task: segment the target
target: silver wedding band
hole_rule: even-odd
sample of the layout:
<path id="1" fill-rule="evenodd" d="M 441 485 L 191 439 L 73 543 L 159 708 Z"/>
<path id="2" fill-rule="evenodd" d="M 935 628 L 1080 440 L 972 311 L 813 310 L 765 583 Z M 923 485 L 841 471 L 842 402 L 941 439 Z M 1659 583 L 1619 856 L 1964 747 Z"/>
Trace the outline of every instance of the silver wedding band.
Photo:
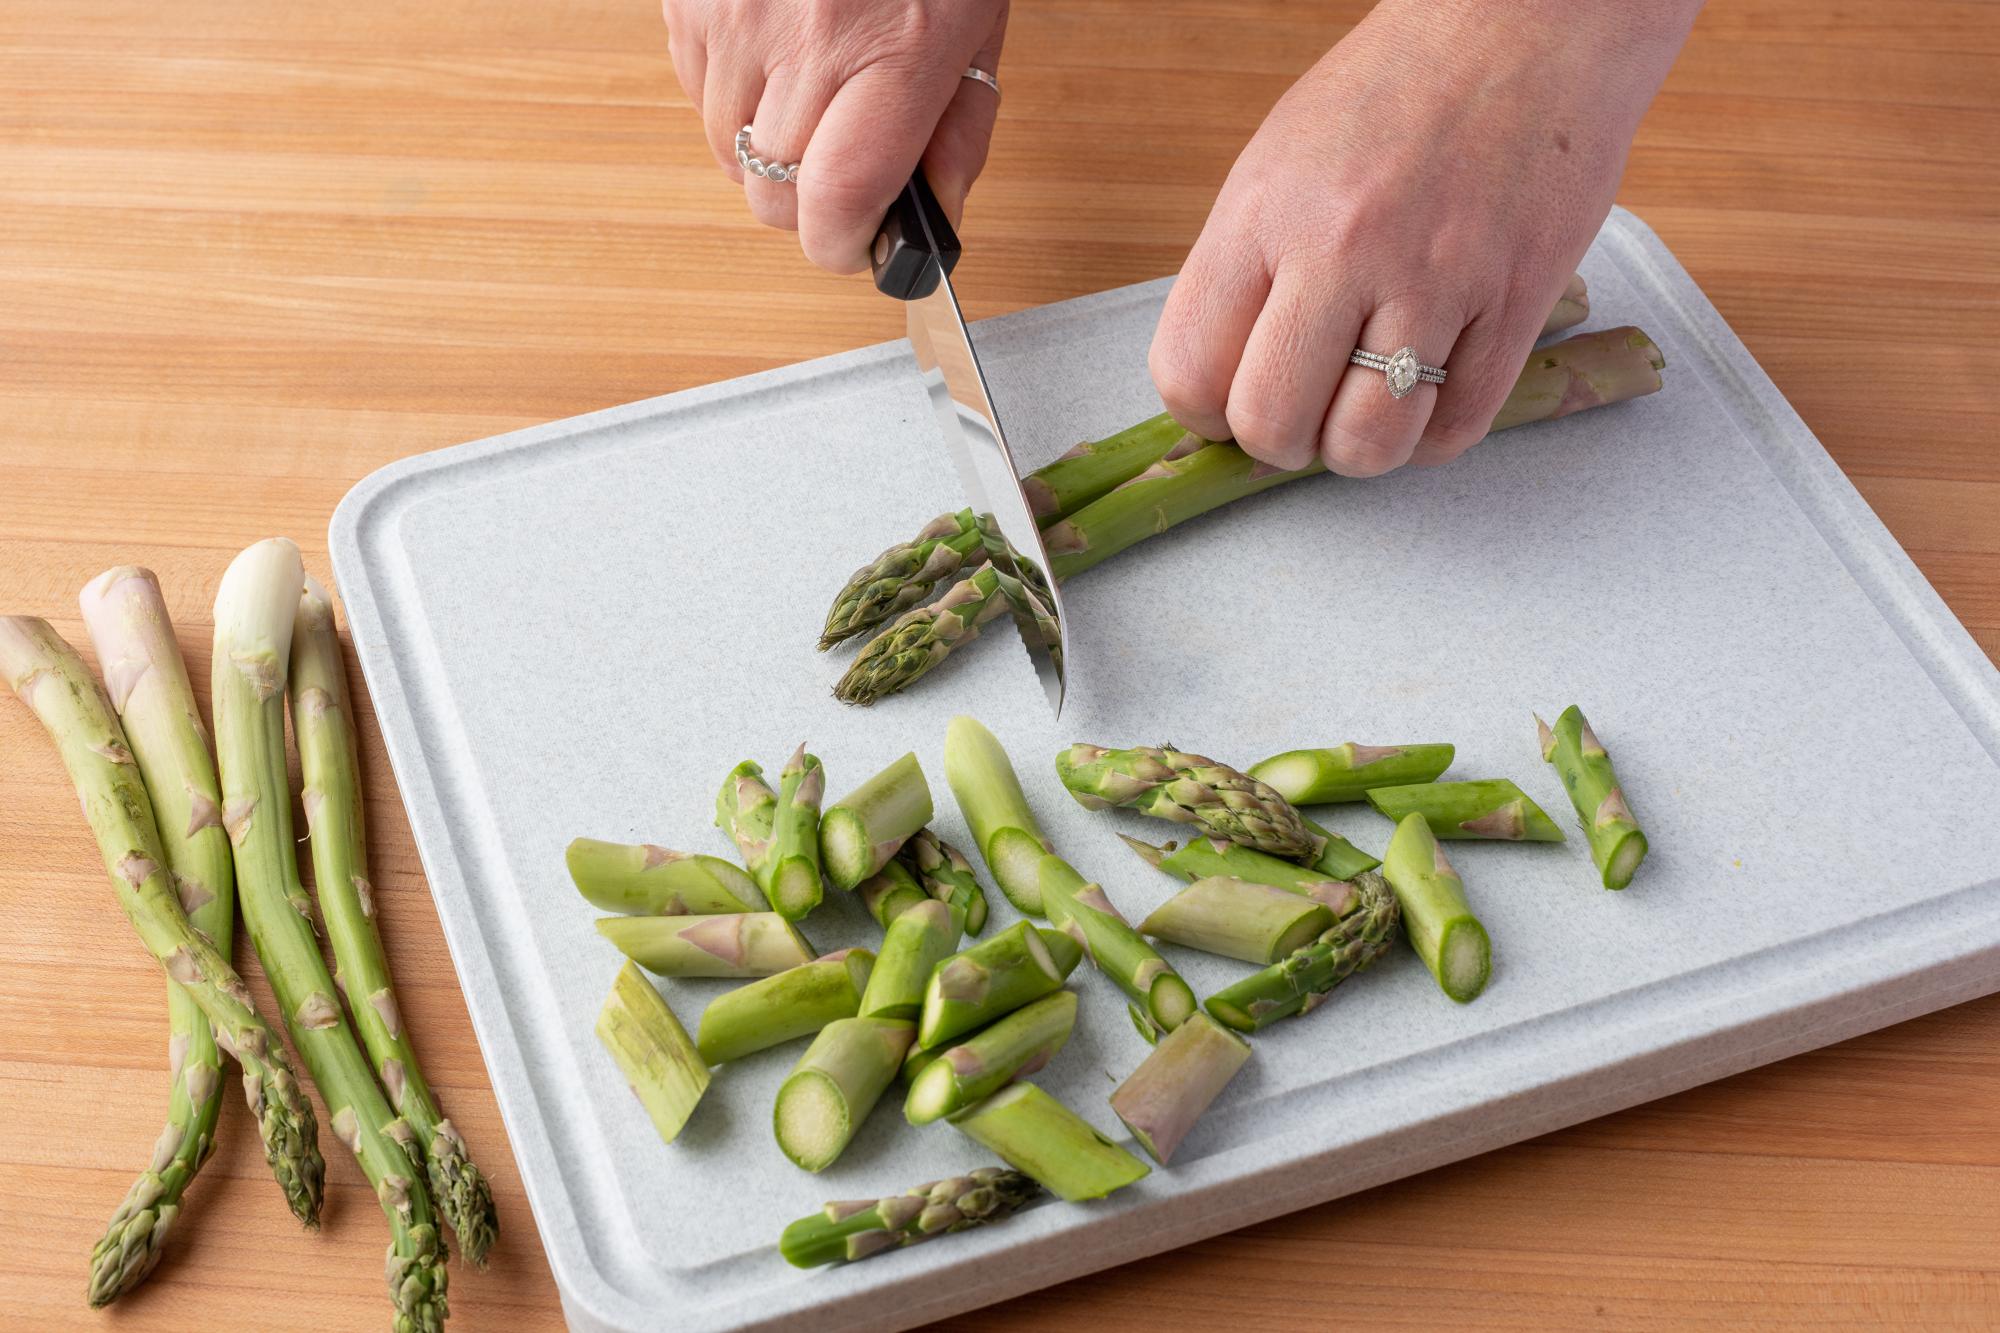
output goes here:
<path id="1" fill-rule="evenodd" d="M 767 161 L 755 151 L 750 142 L 752 127 L 746 124 L 738 131 L 735 141 L 735 151 L 739 165 L 746 173 L 777 183 L 796 183 L 801 165 L 796 162 L 788 164 L 776 161 Z"/>
<path id="2" fill-rule="evenodd" d="M 1420 363 L 1414 348 L 1406 346 L 1388 355 L 1357 349 L 1350 354 L 1350 363 L 1382 372 L 1392 397 L 1398 399 L 1407 395 L 1420 382 L 1443 384 L 1446 378 L 1446 370 Z"/>
<path id="3" fill-rule="evenodd" d="M 974 67 L 968 67 L 963 73 L 962 78 L 974 80 L 991 88 L 997 97 L 1002 93 L 999 82 L 993 73 Z"/>

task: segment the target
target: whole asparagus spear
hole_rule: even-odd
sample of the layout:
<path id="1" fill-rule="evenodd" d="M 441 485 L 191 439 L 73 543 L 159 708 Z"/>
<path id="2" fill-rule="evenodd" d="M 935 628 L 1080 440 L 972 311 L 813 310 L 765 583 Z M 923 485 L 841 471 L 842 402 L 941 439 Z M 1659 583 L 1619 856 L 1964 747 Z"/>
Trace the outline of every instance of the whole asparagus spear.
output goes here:
<path id="1" fill-rule="evenodd" d="M 294 1075 L 280 1039 L 255 1009 L 246 986 L 211 939 L 190 923 L 168 869 L 152 808 L 129 744 L 105 697 L 73 649 L 43 619 L 14 616 L 0 618 L 0 675 L 48 730 L 77 790 L 117 898 L 140 939 L 171 980 L 181 985 L 211 1023 L 217 1042 L 242 1068 L 244 1093 L 264 1143 L 266 1158 L 294 1214 L 309 1226 L 318 1224 L 324 1166 L 316 1145 L 317 1125 L 311 1103 Z"/>
<path id="2" fill-rule="evenodd" d="M 122 566 L 105 571 L 85 587 L 79 601 L 106 683 L 153 806 L 169 872 L 191 924 L 228 956 L 234 925 L 234 878 L 228 841 L 221 824 L 219 786 L 202 722 L 157 579 L 149 570 Z M 147 1167 L 135 1181 L 93 1251 L 88 1297 L 93 1307 L 103 1306 L 143 1282 L 159 1259 L 183 1195 L 212 1149 L 222 1099 L 221 1058 L 211 1024 L 185 987 L 167 980 L 171 1090 L 166 1124 Z"/>
<path id="3" fill-rule="evenodd" d="M 285 754 L 284 711 L 294 627 L 305 585 L 298 549 L 288 540 L 270 538 L 238 555 L 224 574 L 216 599 L 212 694 L 225 826 L 230 833 L 245 927 L 272 987 L 292 1038 L 330 1110 L 334 1131 L 356 1157 L 388 1220 L 391 1233 L 387 1275 L 398 1331 L 441 1329 L 447 1313 L 445 1255 L 409 1125 L 393 1113 L 338 1003 L 311 924 L 311 904 L 298 875 Z M 347 885 L 355 918 L 362 921 L 350 833 L 341 839 L 340 855 L 321 868 L 329 906 Z M 348 931 L 335 910 L 327 918 L 337 942 Z M 358 987 L 375 980 L 357 971 Z M 322 830 L 331 811 L 319 809 Z"/>
<path id="4" fill-rule="evenodd" d="M 804 1268 L 835 1262 L 861 1260 L 883 1251 L 921 1243 L 940 1235 L 1004 1220 L 1042 1196 L 1042 1187 L 1022 1172 L 991 1167 L 916 1187 L 903 1194 L 875 1200 L 829 1203 L 822 1211 L 791 1223 L 779 1242 L 780 1253 L 793 1266 Z"/>
<path id="5" fill-rule="evenodd" d="M 1317 852 L 1316 836 L 1304 827 L 1296 810 L 1269 786 L 1212 759 L 1168 747 L 1137 747 L 1117 750 L 1077 743 L 1057 756 L 1057 772 L 1065 787 L 1088 810 L 1124 806 L 1160 818 L 1199 826 L 1214 835 L 1283 858 L 1305 858 Z"/>

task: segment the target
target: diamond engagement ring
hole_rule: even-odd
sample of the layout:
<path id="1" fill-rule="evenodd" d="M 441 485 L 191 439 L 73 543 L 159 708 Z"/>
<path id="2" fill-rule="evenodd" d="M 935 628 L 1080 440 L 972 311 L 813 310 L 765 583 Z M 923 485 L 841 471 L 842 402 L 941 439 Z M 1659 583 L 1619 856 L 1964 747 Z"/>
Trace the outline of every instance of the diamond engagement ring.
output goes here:
<path id="1" fill-rule="evenodd" d="M 1393 398 L 1399 399 L 1407 395 L 1420 382 L 1442 384 L 1447 376 L 1444 369 L 1421 364 L 1413 347 L 1404 346 L 1388 356 L 1358 349 L 1350 354 L 1350 363 L 1385 373 L 1387 386 Z"/>
<path id="2" fill-rule="evenodd" d="M 788 164 L 774 161 L 768 162 L 755 152 L 750 142 L 753 127 L 746 125 L 738 131 L 735 141 L 736 158 L 743 170 L 750 174 L 778 183 L 796 183 L 801 165 L 796 162 Z"/>

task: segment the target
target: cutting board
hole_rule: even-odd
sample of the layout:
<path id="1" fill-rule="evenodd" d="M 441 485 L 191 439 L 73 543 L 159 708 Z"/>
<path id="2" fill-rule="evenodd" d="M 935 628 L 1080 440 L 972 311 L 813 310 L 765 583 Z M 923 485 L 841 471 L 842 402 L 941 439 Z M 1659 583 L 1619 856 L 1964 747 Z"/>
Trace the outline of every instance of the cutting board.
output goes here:
<path id="1" fill-rule="evenodd" d="M 1637 322 L 1666 350 L 1666 389 L 1650 398 L 1500 435 L 1448 468 L 1298 482 L 1178 528 L 1070 583 L 1072 696 L 1058 725 L 1010 629 L 960 653 L 911 692 L 862 711 L 828 695 L 848 656 L 812 650 L 825 603 L 855 564 L 960 500 L 905 343 L 885 344 L 411 458 L 366 478 L 336 511 L 330 545 L 346 613 L 524 1181 L 572 1323 L 583 1328 L 905 1327 L 1370 1186 L 2000 989 L 2000 679 L 1657 237 L 1618 210 L 1586 259 L 1595 327 Z M 882 1195 L 992 1160 L 946 1126 L 908 1127 L 888 1097 L 837 1165 L 813 1178 L 785 1161 L 769 1133 L 770 1105 L 798 1043 L 725 1067 L 679 1141 L 663 1146 L 591 1031 L 618 962 L 564 875 L 562 848 L 579 835 L 727 852 L 710 816 L 720 776 L 745 756 L 772 766 L 809 739 L 837 796 L 909 749 L 930 772 L 943 836 L 966 841 L 941 773 L 945 721 L 969 711 L 1001 736 L 1055 845 L 1135 920 L 1177 888 L 1111 836 L 1175 833 L 1124 813 L 1085 813 L 1058 786 L 1051 761 L 1063 743 L 1172 743 L 1238 763 L 1308 743 L 1454 741 L 1458 777 L 1510 776 L 1567 825 L 1570 815 L 1532 722 L 1579 702 L 1610 748 L 1654 850 L 1629 891 L 1601 891 L 1580 835 L 1561 846 L 1459 844 L 1454 855 L 1495 945 L 1493 982 L 1473 1005 L 1452 1005 L 1407 950 L 1348 984 L 1315 1015 L 1274 1028 L 1168 1167 L 1105 1202 L 1041 1207 L 998 1226 L 851 1266 L 800 1273 L 774 1250 L 783 1224 L 828 1200 Z M 1029 467 L 1157 411 L 1144 362 L 1165 279 L 984 322 L 975 331 L 1017 453 Z M 1077 1035 L 1037 1080 L 1108 1133 L 1120 1129 L 1104 1098 L 1146 1054 L 1113 987 L 1085 967 Z M 803 926 L 822 950 L 880 940 L 856 901 L 837 896 Z M 1245 966 L 1170 949 L 1199 993 L 1228 984 Z M 1365 809 L 1341 808 L 1326 821 L 1377 852 L 1390 829 Z M 685 1024 L 731 982 L 660 982 Z M 992 932 L 1016 917 L 995 890 Z"/>

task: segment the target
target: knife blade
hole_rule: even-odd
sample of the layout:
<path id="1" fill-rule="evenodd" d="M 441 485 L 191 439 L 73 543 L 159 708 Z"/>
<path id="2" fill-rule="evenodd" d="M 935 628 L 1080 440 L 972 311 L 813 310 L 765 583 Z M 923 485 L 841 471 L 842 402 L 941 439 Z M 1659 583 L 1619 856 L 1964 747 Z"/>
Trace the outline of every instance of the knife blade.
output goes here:
<path id="1" fill-rule="evenodd" d="M 949 277 L 962 251 L 956 236 L 919 167 L 886 216 L 874 244 L 872 262 L 877 289 L 905 303 L 909 339 L 944 440 L 975 514 L 981 517 L 986 548 L 1020 635 L 1058 718 L 1066 695 L 1067 627 L 1059 590 L 1047 576 L 1049 558 Z"/>

